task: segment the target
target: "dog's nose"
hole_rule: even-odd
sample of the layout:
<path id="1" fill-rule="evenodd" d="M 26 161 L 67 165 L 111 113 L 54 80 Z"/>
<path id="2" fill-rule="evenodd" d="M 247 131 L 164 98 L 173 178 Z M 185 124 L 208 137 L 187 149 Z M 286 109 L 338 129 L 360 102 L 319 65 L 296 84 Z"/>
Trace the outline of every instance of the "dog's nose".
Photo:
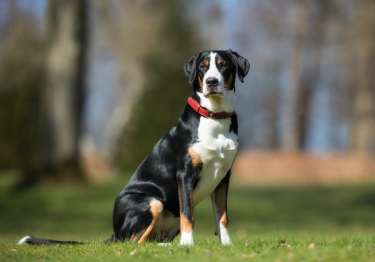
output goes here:
<path id="1" fill-rule="evenodd" d="M 219 82 L 217 78 L 211 77 L 206 79 L 206 83 L 208 87 L 214 87 L 218 86 Z"/>

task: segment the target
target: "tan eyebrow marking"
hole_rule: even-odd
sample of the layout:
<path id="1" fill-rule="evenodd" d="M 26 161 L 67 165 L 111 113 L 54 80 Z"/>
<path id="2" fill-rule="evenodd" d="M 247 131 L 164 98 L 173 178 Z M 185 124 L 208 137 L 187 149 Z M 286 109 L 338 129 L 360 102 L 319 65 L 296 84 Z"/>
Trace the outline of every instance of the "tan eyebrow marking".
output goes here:
<path id="1" fill-rule="evenodd" d="M 209 63 L 209 62 L 207 59 L 204 63 L 207 67 Z"/>
<path id="2" fill-rule="evenodd" d="M 220 60 L 219 58 L 217 61 L 218 64 L 221 64 L 222 62 L 221 58 Z"/>

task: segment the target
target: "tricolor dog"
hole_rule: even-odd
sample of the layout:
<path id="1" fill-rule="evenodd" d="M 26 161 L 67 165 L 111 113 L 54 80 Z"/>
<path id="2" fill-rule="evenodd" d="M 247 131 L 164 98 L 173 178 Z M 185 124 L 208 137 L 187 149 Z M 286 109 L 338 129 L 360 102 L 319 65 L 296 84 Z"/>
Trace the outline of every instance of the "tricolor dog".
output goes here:
<path id="1" fill-rule="evenodd" d="M 249 62 L 237 53 L 227 49 L 227 51 L 200 51 L 187 62 L 184 67 L 185 73 L 193 87 L 193 93 L 175 126 L 163 137 L 158 141 L 149 154 L 139 166 L 124 189 L 118 196 L 115 202 L 113 217 L 113 224 L 114 234 L 109 241 L 116 241 L 133 240 L 142 243 L 148 240 L 155 240 L 161 242 L 170 242 L 181 232 L 180 245 L 193 245 L 194 217 L 193 211 L 195 206 L 210 195 L 216 222 L 216 231 L 222 245 L 231 245 L 231 241 L 228 231 L 227 196 L 232 164 L 236 155 L 238 146 L 237 135 L 238 126 L 236 113 L 234 112 L 235 100 L 235 81 L 236 75 L 242 83 L 250 68 Z M 62 241 L 40 239 L 27 236 L 18 243 L 66 243 Z"/>

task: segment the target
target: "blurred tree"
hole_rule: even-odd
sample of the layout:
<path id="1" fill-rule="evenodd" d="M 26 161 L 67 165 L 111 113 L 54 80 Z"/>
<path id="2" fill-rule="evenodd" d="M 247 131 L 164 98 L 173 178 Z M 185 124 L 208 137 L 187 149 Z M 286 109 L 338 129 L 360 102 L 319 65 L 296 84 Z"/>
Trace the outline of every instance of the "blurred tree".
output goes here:
<path id="1" fill-rule="evenodd" d="M 351 125 L 351 148 L 355 151 L 365 153 L 375 148 L 375 76 L 374 72 L 375 64 L 375 2 L 371 0 L 364 0 L 362 1 L 356 1 L 355 16 L 355 25 L 353 34 L 355 40 L 354 51 L 356 58 L 353 62 L 353 70 L 355 77 L 352 82 L 352 102 Z"/>
<path id="2" fill-rule="evenodd" d="M 329 68 L 335 68 L 338 74 L 331 80 L 328 87 L 329 95 L 329 104 L 327 109 L 330 121 L 330 141 L 332 141 L 332 148 L 350 150 L 350 140 L 347 136 L 341 142 L 337 132 L 350 125 L 350 116 L 352 96 L 352 88 L 354 81 L 353 48 L 353 42 L 355 38 L 353 34 L 353 16 L 354 8 L 349 1 L 330 1 L 332 7 L 329 13 L 329 23 L 327 26 L 330 30 L 330 34 L 327 43 L 327 50 L 332 56 L 323 58 L 325 64 L 323 69 L 327 72 Z"/>
<path id="3" fill-rule="evenodd" d="M 101 22 L 99 32 L 97 38 L 104 48 L 106 53 L 112 54 L 115 58 L 120 71 L 120 87 L 115 90 L 116 98 L 113 114 L 109 115 L 105 128 L 105 132 L 109 138 L 109 149 L 112 151 L 116 147 L 118 139 L 131 118 L 134 107 L 142 97 L 145 90 L 145 80 L 147 77 L 145 69 L 144 58 L 154 52 L 159 52 L 157 38 L 158 40 L 158 32 L 162 18 L 155 8 L 159 5 L 159 1 L 151 1 L 147 0 L 131 1 L 114 0 L 110 1 L 100 0 L 95 0 L 94 5 Z"/>
<path id="4" fill-rule="evenodd" d="M 309 130 L 310 132 L 311 113 L 313 106 L 313 94 L 316 92 L 321 70 L 322 58 L 324 49 L 327 26 L 327 21 L 329 14 L 331 2 L 324 0 L 318 0 L 313 3 L 309 2 L 312 6 L 307 10 L 314 10 L 310 13 L 310 17 L 307 29 L 307 36 L 305 47 L 305 57 L 301 75 L 300 90 L 296 112 L 295 111 L 297 126 L 296 140 L 298 149 L 305 149 Z"/>
<path id="5" fill-rule="evenodd" d="M 104 134 L 110 152 L 115 151 L 117 144 L 119 138 L 129 122 L 132 116 L 135 105 L 136 106 L 146 90 L 146 82 L 149 77 L 148 66 L 146 62 L 146 58 L 160 52 L 164 49 L 163 44 L 165 42 L 160 36 L 160 31 L 163 26 L 168 27 L 168 25 L 163 25 L 166 18 L 162 15 L 171 15 L 161 11 L 166 3 L 160 0 L 154 1 L 147 0 L 131 1 L 114 0 L 110 1 L 98 0 L 94 0 L 94 6 L 95 14 L 98 19 L 98 27 L 95 41 L 98 48 L 102 49 L 105 57 L 109 57 L 115 64 L 120 76 L 118 85 L 96 87 L 99 92 L 107 93 L 111 88 L 115 94 L 114 100 L 111 104 L 111 113 L 105 119 L 101 120 L 100 132 Z M 183 1 L 183 3 L 177 3 L 186 10 L 178 10 L 178 13 L 185 15 L 184 19 L 188 25 L 182 32 L 196 27 L 196 25 L 191 17 L 187 18 L 188 10 L 195 1 Z M 188 42 L 195 41 L 193 36 Z M 199 30 L 195 30 L 196 34 L 200 34 Z M 189 37 L 193 35 L 188 32 Z M 175 32 L 171 31 L 171 36 Z M 167 43 L 166 48 L 170 47 Z M 176 57 L 180 54 L 174 54 Z"/>
<path id="6" fill-rule="evenodd" d="M 48 32 L 46 66 L 46 84 L 43 90 L 43 103 L 42 117 L 44 137 L 43 164 L 44 171 L 48 177 L 58 179 L 79 181 L 83 181 L 85 177 L 79 162 L 80 156 L 79 143 L 81 134 L 82 116 L 82 111 L 85 94 L 85 82 L 87 43 L 87 0 L 65 0 L 63 1 L 49 1 L 47 18 L 48 24 Z"/>
<path id="7" fill-rule="evenodd" d="M 85 0 L 70 0 L 68 1 L 50 1 L 47 20 L 49 32 L 47 41 L 41 29 L 37 20 L 27 9 L 22 9 L 17 1 L 10 1 L 8 6 L 9 10 L 6 22 L 7 28 L 2 28 L 0 56 L 1 60 L 0 76 L 0 167 L 21 169 L 21 177 L 18 188 L 32 185 L 44 179 L 54 179 L 76 181 L 84 181 L 84 175 L 79 163 L 79 143 L 84 95 L 85 62 L 86 42 L 86 14 L 87 8 Z"/>
<path id="8" fill-rule="evenodd" d="M 284 105 L 283 105 L 285 112 L 285 122 L 283 126 L 284 129 L 282 133 L 282 147 L 285 149 L 300 149 L 298 144 L 300 140 L 299 136 L 300 134 L 299 130 L 298 116 L 300 103 L 299 102 L 301 94 L 301 79 L 303 63 L 303 57 L 306 40 L 308 21 L 308 0 L 296 1 L 292 6 L 292 14 L 291 25 L 293 36 L 291 40 L 292 45 L 290 59 L 287 66 L 289 82 L 288 88 Z"/>
<path id="9" fill-rule="evenodd" d="M 286 109 L 286 122 L 284 126 L 282 145 L 283 149 L 296 149 L 301 150 L 305 149 L 309 130 L 309 126 L 311 119 L 312 101 L 313 95 L 317 88 L 321 67 L 328 13 L 330 8 L 330 1 L 318 0 L 313 2 L 305 1 L 295 1 L 293 6 L 294 14 L 291 27 L 294 29 L 294 35 L 292 39 L 293 46 L 291 50 L 291 57 L 289 65 L 290 88 L 286 95 L 286 103 L 283 105 Z"/>
<path id="10" fill-rule="evenodd" d="M 202 25 L 203 29 L 203 36 L 204 44 L 207 48 L 207 50 L 217 50 L 221 46 L 224 41 L 225 36 L 222 29 L 224 26 L 223 16 L 224 18 L 223 10 L 221 9 L 219 1 L 213 0 L 208 1 L 210 2 L 206 2 L 206 4 L 209 3 L 205 15 L 207 23 Z"/>
<path id="11" fill-rule="evenodd" d="M 143 65 L 144 75 L 145 79 L 141 88 L 144 90 L 144 94 L 139 102 L 134 108 L 130 121 L 123 131 L 117 146 L 117 150 L 115 154 L 115 160 L 119 167 L 123 169 L 135 169 L 147 155 L 155 143 L 167 132 L 168 132 L 177 121 L 186 103 L 186 99 L 192 92 L 182 68 L 186 61 L 200 49 L 199 40 L 199 33 L 194 31 L 195 27 L 186 17 L 184 13 L 184 5 L 188 5 L 188 1 L 172 1 L 160 0 L 158 1 L 148 1 L 148 12 L 152 13 L 153 32 L 151 38 L 152 45 L 148 51 L 143 55 L 138 57 L 138 63 Z M 146 37 L 140 41 L 150 41 L 150 37 Z M 128 88 L 138 88 L 132 86 Z"/>
<path id="12" fill-rule="evenodd" d="M 9 9 L 7 20 L 1 25 L 0 48 L 0 163 L 0 169 L 11 168 L 20 170 L 22 179 L 22 184 L 26 185 L 34 182 L 41 167 L 40 156 L 41 158 L 40 143 L 41 141 L 39 116 L 41 99 L 40 98 L 44 77 L 44 63 L 45 51 L 44 36 L 42 31 L 38 25 L 37 19 L 27 10 L 21 10 L 18 6 L 17 1 L 9 1 L 9 6 L 2 5 Z"/>

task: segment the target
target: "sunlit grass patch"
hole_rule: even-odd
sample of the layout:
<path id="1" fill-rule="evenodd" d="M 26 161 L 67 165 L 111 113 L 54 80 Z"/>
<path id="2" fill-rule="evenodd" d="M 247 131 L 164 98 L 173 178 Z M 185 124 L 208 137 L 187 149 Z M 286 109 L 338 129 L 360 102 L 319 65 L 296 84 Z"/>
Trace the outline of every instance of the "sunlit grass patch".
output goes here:
<path id="1" fill-rule="evenodd" d="M 131 261 L 140 259 L 154 261 L 207 261 L 235 261 L 239 260 L 266 261 L 374 261 L 375 256 L 374 243 L 374 237 L 362 236 L 346 236 L 330 239 L 326 236 L 318 239 L 300 239 L 297 235 L 289 238 L 269 237 L 238 239 L 233 238 L 233 246 L 221 246 L 216 238 L 197 236 L 194 246 L 180 247 L 177 241 L 167 246 L 160 246 L 156 243 L 148 243 L 140 245 L 133 242 L 117 243 L 109 245 L 103 245 L 100 239 L 88 239 L 86 245 L 24 245 L 18 246 L 13 243 L 0 243 L 0 261 L 38 261 L 42 260 L 65 261 L 95 261 L 99 260 L 112 261 Z"/>
<path id="2" fill-rule="evenodd" d="M 229 192 L 228 210 L 229 214 L 229 230 L 234 246 L 220 246 L 218 237 L 214 235 L 215 228 L 213 212 L 209 199 L 204 201 L 194 209 L 196 223 L 194 231 L 195 243 L 194 247 L 179 247 L 179 237 L 169 246 L 158 246 L 156 242 L 140 245 L 130 242 L 105 245 L 101 243 L 112 235 L 112 211 L 115 198 L 125 185 L 127 180 L 120 177 L 115 181 L 102 184 L 93 184 L 89 189 L 84 189 L 50 186 L 44 186 L 21 192 L 12 192 L 3 189 L 0 193 L 0 261 L 95 261 L 99 260 L 110 261 L 130 261 L 134 260 L 167 261 L 235 261 L 239 260 L 268 261 L 375 261 L 375 232 L 374 228 L 375 214 L 375 196 L 374 185 L 364 185 L 329 187 L 314 186 L 250 187 L 231 185 Z M 78 246 L 68 245 L 17 245 L 18 240 L 27 235 L 51 239 L 81 241 L 87 244 Z M 10 181 L 0 178 L 0 187 L 5 188 L 1 181 Z"/>

